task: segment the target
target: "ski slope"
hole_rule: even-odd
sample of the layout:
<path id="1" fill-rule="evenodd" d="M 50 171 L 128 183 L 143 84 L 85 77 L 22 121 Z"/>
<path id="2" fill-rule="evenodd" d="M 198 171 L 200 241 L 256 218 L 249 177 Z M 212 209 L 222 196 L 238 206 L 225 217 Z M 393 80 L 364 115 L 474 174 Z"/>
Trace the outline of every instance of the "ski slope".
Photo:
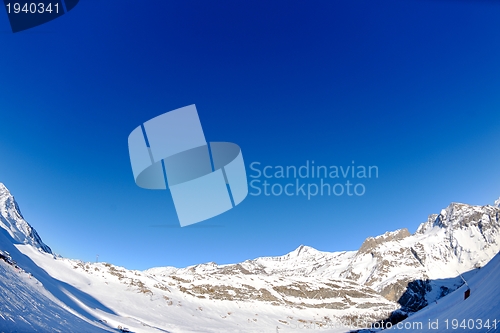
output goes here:
<path id="1" fill-rule="evenodd" d="M 39 332 L 87 332 L 92 333 L 109 331 L 105 326 L 97 322 L 92 322 L 89 318 L 75 310 L 79 301 L 75 300 L 77 296 L 82 296 L 76 289 L 61 281 L 53 278 L 42 269 L 35 265 L 31 259 L 21 253 L 13 243 L 11 237 L 4 229 L 0 228 L 0 247 L 3 252 L 7 251 L 17 263 L 19 269 L 0 259 L 0 319 L 0 332 L 18 332 L 22 333 Z M 20 245 L 30 247 L 34 251 L 38 251 L 30 245 Z M 42 255 L 53 257 L 49 254 L 38 252 Z"/>
<path id="2" fill-rule="evenodd" d="M 465 284 L 454 292 L 444 297 L 411 316 L 388 331 L 421 332 L 475 332 L 479 333 L 494 332 L 500 332 L 500 252 L 486 266 L 475 270 L 475 274 L 466 280 L 468 285 Z M 464 293 L 470 287 L 470 296 L 464 300 Z"/>

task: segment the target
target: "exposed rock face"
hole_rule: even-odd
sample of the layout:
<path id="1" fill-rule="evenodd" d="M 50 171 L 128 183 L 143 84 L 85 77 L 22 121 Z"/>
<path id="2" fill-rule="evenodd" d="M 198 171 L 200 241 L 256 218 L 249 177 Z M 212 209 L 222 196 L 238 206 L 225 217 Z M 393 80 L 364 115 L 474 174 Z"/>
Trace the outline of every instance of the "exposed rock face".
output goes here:
<path id="1" fill-rule="evenodd" d="M 392 232 L 386 232 L 385 234 L 375 237 L 368 237 L 363 243 L 358 251 L 358 254 L 363 253 L 369 253 L 378 246 L 384 243 L 395 241 L 398 241 L 407 237 L 411 236 L 411 235 L 407 228 L 403 228 Z"/>
<path id="2" fill-rule="evenodd" d="M 418 280 L 412 281 L 409 279 L 402 279 L 404 280 L 399 280 L 395 283 L 387 286 L 381 290 L 381 294 L 388 299 L 396 301 L 404 307 L 406 311 L 415 312 L 428 305 L 428 302 L 425 296 L 432 290 L 432 286 L 428 280 Z"/>
<path id="3" fill-rule="evenodd" d="M 393 312 L 399 308 L 398 304 L 385 298 L 370 287 L 361 285 L 353 281 L 342 279 L 335 279 L 298 277 L 281 277 L 277 275 L 268 275 L 261 272 L 242 275 L 225 274 L 223 269 L 217 272 L 200 274 L 192 271 L 190 275 L 185 275 L 186 271 L 165 275 L 158 272 L 154 275 L 163 280 L 175 281 L 169 285 L 181 291 L 187 295 L 202 299 L 228 301 L 264 302 L 277 306 L 288 307 L 297 309 L 318 308 L 334 310 L 339 310 L 338 317 L 342 318 L 348 314 L 355 313 L 373 322 L 386 318 Z"/>
<path id="4" fill-rule="evenodd" d="M 457 230 L 461 228 L 479 227 L 482 235 L 486 236 L 491 233 L 487 230 L 498 228 L 499 214 L 498 206 L 474 206 L 458 203 L 452 203 L 447 208 L 442 210 L 440 214 L 436 214 L 430 215 L 428 221 L 420 225 L 416 233 L 417 234 L 423 234 L 435 227 L 438 227 L 444 229 L 449 229 L 450 231 Z M 492 240 L 487 240 L 485 241 L 489 242 Z"/>

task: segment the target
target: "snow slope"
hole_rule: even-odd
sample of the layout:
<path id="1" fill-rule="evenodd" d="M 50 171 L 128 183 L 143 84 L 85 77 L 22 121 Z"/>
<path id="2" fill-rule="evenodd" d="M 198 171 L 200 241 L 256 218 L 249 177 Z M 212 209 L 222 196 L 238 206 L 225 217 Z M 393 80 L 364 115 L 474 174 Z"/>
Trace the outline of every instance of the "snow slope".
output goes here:
<path id="1" fill-rule="evenodd" d="M 500 252 L 485 266 L 480 269 L 476 269 L 474 274 L 466 280 L 468 285 L 463 284 L 458 290 L 446 296 L 418 312 L 388 331 L 423 332 L 429 331 L 442 332 L 462 332 L 466 331 L 481 332 L 500 332 Z M 470 287 L 471 292 L 468 298 L 464 300 L 464 293 Z"/>
<path id="2" fill-rule="evenodd" d="M 86 297 L 94 302 L 95 307 L 99 306 L 97 301 L 91 297 L 82 293 L 76 288 L 60 280 L 56 279 L 34 263 L 32 259 L 21 252 L 19 248 L 28 248 L 34 256 L 39 255 L 55 260 L 53 255 L 46 252 L 41 248 L 34 247 L 30 244 L 20 245 L 7 230 L 0 228 L 0 250 L 4 253 L 9 253 L 16 265 L 11 265 L 0 259 L 0 274 L 2 278 L 0 282 L 0 297 L 2 301 L 0 307 L 0 332 L 46 332 L 51 331 L 58 332 L 103 332 L 104 326 L 93 321 L 93 317 L 77 310 L 82 302 Z"/>
<path id="3" fill-rule="evenodd" d="M 104 332 L 96 327 L 75 316 L 63 308 L 62 304 L 49 293 L 39 281 L 25 273 L 9 265 L 3 261 L 0 261 L 0 292 L 0 332 L 73 332 L 77 333 L 82 332 Z"/>

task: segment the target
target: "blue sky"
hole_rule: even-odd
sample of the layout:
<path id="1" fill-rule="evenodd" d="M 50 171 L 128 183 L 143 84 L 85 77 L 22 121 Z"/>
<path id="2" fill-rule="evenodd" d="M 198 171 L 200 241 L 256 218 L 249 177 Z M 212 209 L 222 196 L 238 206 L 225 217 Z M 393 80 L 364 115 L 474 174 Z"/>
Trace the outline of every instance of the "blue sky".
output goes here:
<path id="1" fill-rule="evenodd" d="M 92 262 L 99 253 L 100 260 L 135 269 L 169 265 L 182 266 L 205 262 L 230 263 L 262 256 L 282 255 L 303 244 L 325 251 L 356 250 L 366 237 L 405 227 L 412 231 L 432 213 L 437 213 L 452 201 L 487 205 L 500 196 L 500 62 L 500 3 L 492 1 L 291 1 L 213 2 L 197 1 L 100 2 L 82 1 L 71 12 L 42 26 L 12 35 L 5 12 L 0 14 L 1 61 L 0 74 L 0 179 L 15 195 L 27 220 L 38 230 L 43 240 L 60 255 Z M 169 191 L 147 191 L 135 186 L 128 155 L 127 137 L 136 126 L 162 113 L 195 103 L 208 141 L 230 141 L 240 145 L 249 175 L 249 164 L 300 166 L 313 159 L 317 165 L 377 165 L 380 177 L 363 181 L 367 188 L 364 196 L 320 196 L 310 199 L 299 196 L 248 196 L 240 205 L 226 213 L 192 227 L 180 228 Z"/>

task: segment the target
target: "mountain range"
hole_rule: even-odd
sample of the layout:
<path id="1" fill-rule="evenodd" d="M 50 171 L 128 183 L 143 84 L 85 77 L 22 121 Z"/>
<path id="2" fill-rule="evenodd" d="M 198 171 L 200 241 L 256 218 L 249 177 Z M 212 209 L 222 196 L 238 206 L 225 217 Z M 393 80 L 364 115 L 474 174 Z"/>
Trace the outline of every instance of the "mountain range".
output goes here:
<path id="1" fill-rule="evenodd" d="M 0 182 L 0 254 L 5 259 L 0 264 L 0 301 L 0 332 L 88 332 L 115 331 L 120 327 L 135 332 L 290 332 L 300 329 L 320 329 L 325 332 L 346 332 L 372 326 L 377 323 L 406 323 L 426 312 L 428 321 L 435 314 L 427 310 L 462 294 L 467 281 L 483 281 L 485 274 L 498 274 L 497 254 L 500 250 L 500 199 L 493 205 L 475 206 L 454 202 L 437 214 L 433 214 L 412 234 L 404 228 L 366 239 L 357 251 L 324 252 L 302 245 L 288 254 L 276 257 L 262 257 L 235 264 L 221 265 L 206 263 L 183 268 L 159 267 L 142 271 L 130 270 L 107 263 L 91 263 L 59 257 L 44 243 L 36 231 L 23 217 L 19 207 L 9 190 Z M 494 316 L 500 320 L 500 310 L 492 310 Z M 470 299 L 474 299 L 476 294 L 473 289 Z"/>

